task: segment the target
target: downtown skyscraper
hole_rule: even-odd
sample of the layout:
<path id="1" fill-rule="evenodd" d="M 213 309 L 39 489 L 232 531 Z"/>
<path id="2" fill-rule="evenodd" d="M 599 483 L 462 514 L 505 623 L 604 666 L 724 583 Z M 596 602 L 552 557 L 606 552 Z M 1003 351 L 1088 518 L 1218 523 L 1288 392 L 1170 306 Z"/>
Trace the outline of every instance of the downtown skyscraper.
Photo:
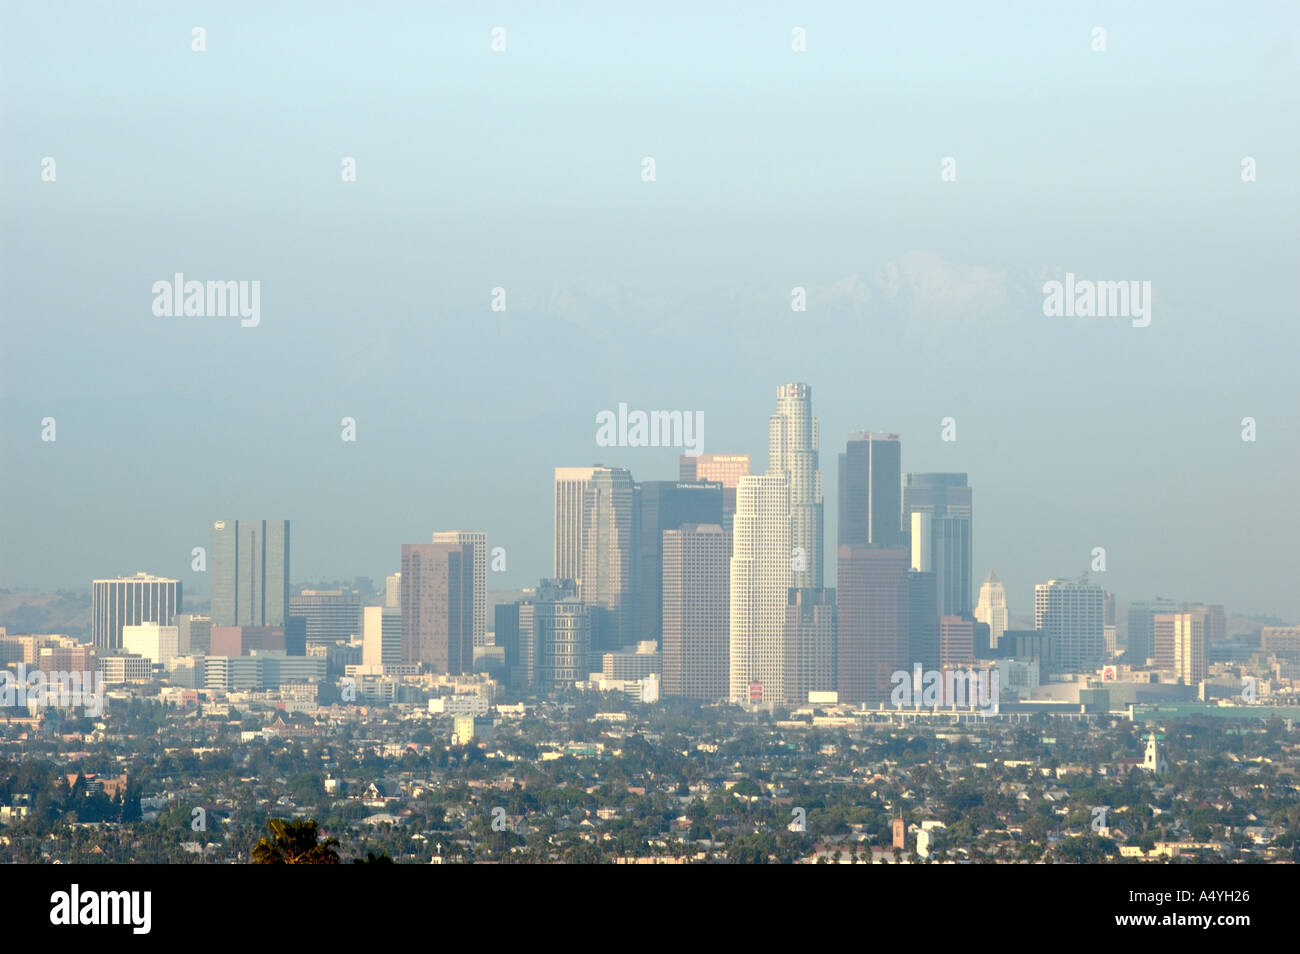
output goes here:
<path id="1" fill-rule="evenodd" d="M 474 552 L 471 544 L 432 543 L 428 544 L 403 544 L 401 548 L 401 598 L 400 617 L 402 662 L 424 665 L 436 673 L 459 674 L 473 671 Z"/>
<path id="2" fill-rule="evenodd" d="M 898 546 L 904 538 L 900 524 L 901 505 L 901 443 L 898 435 L 864 431 L 849 437 L 844 452 L 839 455 L 838 514 L 838 545 L 865 545 Z"/>
<path id="3" fill-rule="evenodd" d="M 837 669 L 839 699 L 840 703 L 876 705 L 889 700 L 893 673 L 911 669 L 909 634 L 911 617 L 917 615 L 928 626 L 933 618 L 931 605 L 914 610 L 909 601 L 909 555 L 906 547 L 859 546 L 841 545 L 838 550 L 837 604 L 838 608 Z"/>
<path id="4" fill-rule="evenodd" d="M 662 536 L 662 637 L 661 647 L 663 694 L 712 701 L 728 697 L 729 669 L 729 571 L 725 530 L 718 524 L 701 524 L 665 530 Z"/>
<path id="5" fill-rule="evenodd" d="M 973 608 L 972 525 L 972 492 L 967 482 L 967 475 L 960 473 L 909 473 L 904 476 L 902 501 L 904 530 L 908 533 L 912 550 L 912 568 L 936 574 L 940 616 L 970 616 Z"/>
<path id="6" fill-rule="evenodd" d="M 990 629 L 989 638 L 991 649 L 996 649 L 999 641 L 1009 624 L 1005 588 L 995 572 L 990 572 L 980 589 L 979 599 L 974 612 L 975 619 L 988 625 Z"/>
<path id="7" fill-rule="evenodd" d="M 783 472 L 741 478 L 738 488 L 730 574 L 729 699 L 742 704 L 752 701 L 784 702 L 786 661 L 785 630 L 788 593 L 792 583 L 790 492 L 788 480 Z"/>
<path id="8" fill-rule="evenodd" d="M 720 483 L 711 481 L 644 481 L 636 484 L 636 499 L 638 511 L 638 558 L 636 611 L 636 634 L 630 642 L 653 640 L 657 642 L 662 639 L 664 533 L 687 525 L 708 524 L 721 526 L 723 518 L 723 488 Z"/>
<path id="9" fill-rule="evenodd" d="M 592 608 L 591 649 L 593 653 L 619 649 L 637 640 L 636 609 L 639 555 L 639 512 L 636 488 L 631 472 L 623 468 L 595 467 L 583 490 L 583 504 L 581 514 L 581 570 L 577 585 L 581 601 Z"/>
<path id="10" fill-rule="evenodd" d="M 823 498 L 818 456 L 818 421 L 812 414 L 812 387 L 801 383 L 787 383 L 777 389 L 777 411 L 769 418 L 769 446 L 768 475 L 784 474 L 788 483 L 791 560 L 794 587 L 820 589 L 823 585 Z"/>
<path id="11" fill-rule="evenodd" d="M 473 629 L 474 647 L 487 646 L 487 587 L 488 553 L 486 532 L 480 531 L 454 530 L 450 531 L 435 531 L 432 536 L 432 543 L 447 543 L 470 546 L 473 550 L 475 601 L 473 611 Z"/>
<path id="12" fill-rule="evenodd" d="M 585 494 L 587 486 L 595 471 L 596 467 L 556 467 L 554 471 L 554 500 L 553 579 L 569 579 L 579 583 L 582 573 L 583 519 Z"/>
<path id="13" fill-rule="evenodd" d="M 289 520 L 218 520 L 213 523 L 211 533 L 211 620 L 213 626 L 286 626 L 289 614 L 290 534 Z"/>

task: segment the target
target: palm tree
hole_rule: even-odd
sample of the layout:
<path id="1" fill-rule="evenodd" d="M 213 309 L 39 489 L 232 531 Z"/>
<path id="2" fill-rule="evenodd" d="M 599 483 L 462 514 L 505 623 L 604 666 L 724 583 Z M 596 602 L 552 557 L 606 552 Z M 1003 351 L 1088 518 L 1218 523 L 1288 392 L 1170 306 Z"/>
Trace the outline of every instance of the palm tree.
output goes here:
<path id="1" fill-rule="evenodd" d="M 288 820 L 273 818 L 268 823 L 273 838 L 260 838 L 251 853 L 251 862 L 259 864 L 339 864 L 339 856 L 336 849 L 340 843 L 332 837 L 320 842 L 318 824 L 315 820 Z"/>

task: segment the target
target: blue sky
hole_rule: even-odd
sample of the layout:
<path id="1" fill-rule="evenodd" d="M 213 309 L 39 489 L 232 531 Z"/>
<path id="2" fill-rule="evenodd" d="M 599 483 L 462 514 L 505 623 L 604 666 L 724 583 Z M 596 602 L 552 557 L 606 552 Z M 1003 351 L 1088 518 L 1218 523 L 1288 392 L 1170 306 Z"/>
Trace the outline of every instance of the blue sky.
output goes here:
<path id="1" fill-rule="evenodd" d="M 994 568 L 1007 583 L 1013 612 L 1028 612 L 1034 583 L 1087 570 L 1092 546 L 1107 547 L 1106 585 L 1124 601 L 1157 595 L 1224 602 L 1232 610 L 1299 618 L 1295 345 L 1297 14 L 1293 5 L 1119 4 L 714 5 L 666 4 L 624 12 L 604 5 L 529 5 L 77 4 L 5 2 L 0 12 L 0 586 L 85 586 L 92 577 L 147 568 L 207 590 L 188 562 L 215 517 L 290 517 L 296 580 L 393 572 L 402 542 L 425 541 L 432 529 L 482 528 L 509 556 L 493 587 L 528 585 L 551 570 L 551 467 L 605 462 L 652 480 L 676 475 L 673 450 L 595 446 L 595 414 L 618 405 L 703 411 L 707 451 L 750 451 L 762 465 L 776 384 L 811 382 L 822 429 L 829 558 L 833 560 L 836 456 L 852 428 L 900 432 L 906 470 L 966 470 L 975 489 L 975 582 Z M 1152 281 L 1153 323 L 1043 317 L 1041 284 L 1069 271 L 1090 279 Z M 155 318 L 150 286 L 180 270 L 190 278 L 262 282 L 262 321 Z M 790 312 L 794 285 L 808 288 L 809 312 Z M 958 419 L 958 441 L 940 441 L 942 417 Z M 358 420 L 356 443 L 339 440 L 342 417 Z M 1239 439 L 1244 416 L 1258 419 L 1258 441 Z M 57 418 L 57 442 L 39 440 L 44 416 Z M 807 53 L 790 50 L 793 27 L 807 29 Z M 488 308 L 494 286 L 507 288 L 507 311 Z M 340 180 L 342 157 L 356 158 L 357 182 Z M 641 181 L 642 157 L 655 157 L 658 181 Z M 940 181 L 940 161 L 956 158 L 957 181 Z M 1244 156 L 1257 160 L 1258 181 L 1241 181 Z M 206 53 L 190 50 L 193 27 L 206 29 Z M 506 52 L 491 51 L 494 26 L 506 28 Z M 40 180 L 45 156 L 57 160 L 57 181 Z M 1095 26 L 1106 29 L 1106 51 L 1090 49 Z"/>

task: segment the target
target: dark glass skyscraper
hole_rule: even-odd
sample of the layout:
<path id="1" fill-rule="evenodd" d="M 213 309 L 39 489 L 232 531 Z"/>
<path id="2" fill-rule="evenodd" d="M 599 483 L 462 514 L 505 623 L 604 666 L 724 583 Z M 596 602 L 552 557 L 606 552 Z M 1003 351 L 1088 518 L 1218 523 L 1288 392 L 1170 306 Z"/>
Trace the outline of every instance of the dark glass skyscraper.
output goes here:
<path id="1" fill-rule="evenodd" d="M 211 541 L 211 618 L 213 626 L 284 626 L 288 617 L 290 532 L 289 521 L 218 520 L 213 523 Z"/>
<path id="2" fill-rule="evenodd" d="M 662 640 L 663 600 L 663 532 L 695 524 L 721 525 L 723 518 L 723 488 L 721 482 L 701 481 L 648 481 L 636 484 L 639 525 L 638 531 L 639 543 L 637 614 L 635 640 Z"/>
<path id="3" fill-rule="evenodd" d="M 849 438 L 844 452 L 839 455 L 838 545 L 867 545 L 895 546 L 902 543 L 903 535 L 900 526 L 901 502 L 901 445 L 898 435 L 862 432 Z"/>

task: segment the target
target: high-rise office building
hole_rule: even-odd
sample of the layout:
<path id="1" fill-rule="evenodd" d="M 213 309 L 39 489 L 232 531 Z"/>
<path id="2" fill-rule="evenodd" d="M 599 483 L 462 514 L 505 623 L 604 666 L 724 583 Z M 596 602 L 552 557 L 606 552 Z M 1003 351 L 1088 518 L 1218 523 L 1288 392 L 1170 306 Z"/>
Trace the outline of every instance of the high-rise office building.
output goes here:
<path id="1" fill-rule="evenodd" d="M 525 679 L 520 666 L 520 613 L 523 601 L 496 604 L 494 608 L 494 644 L 502 648 L 504 659 L 504 682 L 510 689 L 526 689 Z"/>
<path id="2" fill-rule="evenodd" d="M 907 659 L 908 665 L 904 667 L 910 671 L 919 663 L 926 672 L 940 669 L 940 637 L 936 579 L 934 573 L 910 569 L 907 576 L 908 612 L 907 645 Z"/>
<path id="3" fill-rule="evenodd" d="M 1152 617 L 1152 636 L 1154 664 L 1157 669 L 1174 671 L 1189 685 L 1205 678 L 1205 662 L 1210 644 L 1226 639 L 1226 622 L 1224 608 L 1220 605 L 1182 603 L 1175 611 L 1155 613 Z M 1189 676 L 1194 674 L 1198 677 L 1193 681 Z"/>
<path id="4" fill-rule="evenodd" d="M 975 620 L 960 617 L 946 616 L 940 619 L 940 668 L 945 669 L 972 666 L 976 660 Z"/>
<path id="5" fill-rule="evenodd" d="M 843 546 L 838 549 L 838 650 L 837 669 L 840 703 L 876 705 L 889 702 L 893 672 L 910 670 L 909 649 L 909 552 L 907 547 Z"/>
<path id="6" fill-rule="evenodd" d="M 401 588 L 401 573 L 397 572 L 386 577 L 385 606 L 400 609 Z"/>
<path id="7" fill-rule="evenodd" d="M 289 615 L 303 617 L 305 621 L 305 637 L 307 645 L 330 644 L 340 641 L 347 643 L 355 636 L 362 636 L 362 607 L 360 598 L 356 593 L 339 590 L 306 590 L 289 598 Z"/>
<path id="8" fill-rule="evenodd" d="M 363 639 L 362 664 L 367 666 L 380 665 L 396 665 L 402 663 L 402 638 L 400 609 L 386 606 L 365 606 L 363 610 Z"/>
<path id="9" fill-rule="evenodd" d="M 1179 679 L 1186 685 L 1195 686 L 1207 678 L 1208 672 L 1207 648 L 1211 614 L 1203 607 L 1174 614 L 1173 650 L 1173 667 Z"/>
<path id="10" fill-rule="evenodd" d="M 823 588 L 823 504 L 822 481 L 818 458 L 818 421 L 812 414 L 812 388 L 807 384 L 789 383 L 777 388 L 777 411 L 769 418 L 769 457 L 767 474 L 784 475 L 788 481 L 792 584 L 795 588 Z"/>
<path id="11" fill-rule="evenodd" d="M 810 692 L 832 692 L 837 690 L 836 671 L 836 591 L 832 589 L 804 589 L 793 587 L 788 590 L 785 627 L 786 672 L 783 680 L 787 699 L 790 704 L 807 704 Z"/>
<path id="12" fill-rule="evenodd" d="M 1224 606 L 1219 604 L 1189 603 L 1182 608 L 1186 611 L 1198 612 L 1205 615 L 1205 634 L 1207 650 L 1213 644 L 1222 642 L 1227 639 L 1226 624 L 1226 614 Z"/>
<path id="13" fill-rule="evenodd" d="M 850 437 L 845 451 L 839 455 L 838 545 L 865 545 L 898 546 L 904 541 L 900 525 L 901 503 L 901 444 L 898 435 L 863 431 Z"/>
<path id="14" fill-rule="evenodd" d="M 538 597 L 527 609 L 529 653 L 534 661 L 533 688 L 545 693 L 573 690 L 576 682 L 587 679 L 599 654 L 592 649 L 592 617 L 594 608 L 573 595 L 573 590 L 565 586 L 568 581 L 544 581 L 538 590 Z"/>
<path id="15" fill-rule="evenodd" d="M 913 566 L 936 573 L 941 615 L 970 616 L 973 608 L 972 529 L 972 493 L 965 474 L 941 473 L 909 473 L 904 476 L 902 504 L 903 510 L 903 527 L 909 531 L 914 556 L 919 548 L 929 566 Z M 916 540 L 918 529 L 913 514 L 926 514 L 922 521 L 923 537 Z"/>
<path id="16" fill-rule="evenodd" d="M 1035 586 L 1035 628 L 1047 634 L 1053 646 L 1056 662 L 1064 672 L 1085 672 L 1099 668 L 1104 662 L 1104 595 L 1101 587 L 1083 580 L 1076 581 L 1052 580 Z"/>
<path id="17" fill-rule="evenodd" d="M 495 612 L 495 644 L 503 648 L 507 681 L 511 688 L 526 691 L 534 688 L 545 691 L 572 687 L 569 679 L 587 678 L 588 668 L 599 655 L 591 652 L 591 608 L 580 601 L 576 582 L 571 579 L 544 578 L 523 600 L 497 606 Z M 546 660 L 541 659 L 536 621 L 540 611 L 543 621 L 542 634 L 550 640 Z M 586 658 L 580 663 L 575 660 L 586 645 Z M 579 670 L 587 670 L 581 675 L 573 675 Z M 541 673 L 539 666 L 545 666 L 545 673 Z"/>
<path id="18" fill-rule="evenodd" d="M 211 566 L 211 617 L 214 626 L 284 626 L 289 613 L 290 531 L 288 520 L 217 520 L 212 525 L 210 560 Z"/>
<path id="19" fill-rule="evenodd" d="M 596 467 L 556 467 L 554 471 L 554 578 L 571 579 L 580 584 L 583 567 L 583 520 L 586 488 L 595 471 Z"/>
<path id="20" fill-rule="evenodd" d="M 997 649 L 999 639 L 1009 626 L 1009 620 L 1004 586 L 995 572 L 990 572 L 980 589 L 979 599 L 974 612 L 975 619 L 988 625 L 990 630 L 990 649 Z"/>
<path id="21" fill-rule="evenodd" d="M 487 589 L 488 553 L 486 532 L 477 531 L 454 530 L 433 532 L 432 542 L 468 545 L 473 549 L 474 569 L 475 603 L 473 609 L 473 646 L 478 647 L 487 646 Z"/>
<path id="22" fill-rule="evenodd" d="M 736 491 L 741 478 L 750 474 L 751 461 L 749 454 L 701 454 L 696 456 L 681 455 L 679 462 L 679 479 L 684 482 L 713 481 L 722 483 L 723 511 L 721 525 L 728 535 L 728 542 L 733 528 L 736 509 Z"/>
<path id="23" fill-rule="evenodd" d="M 402 604 L 400 609 L 402 633 L 402 662 L 423 664 L 438 673 L 458 674 L 473 672 L 473 616 L 474 592 L 473 547 L 467 544 L 402 544 Z"/>
<path id="24" fill-rule="evenodd" d="M 729 699 L 742 704 L 757 696 L 751 692 L 751 683 L 755 683 L 763 701 L 786 702 L 783 683 L 785 663 L 784 631 L 788 591 L 792 584 L 790 497 L 789 482 L 783 472 L 743 477 L 738 485 L 729 586 Z"/>
<path id="25" fill-rule="evenodd" d="M 1154 617 L 1158 614 L 1175 612 L 1177 605 L 1174 601 L 1162 598 L 1149 601 L 1140 601 L 1129 604 L 1127 616 L 1128 624 L 1128 639 L 1125 660 L 1130 665 L 1140 667 L 1155 656 L 1155 642 Z"/>
<path id="26" fill-rule="evenodd" d="M 1175 624 L 1176 612 L 1153 613 L 1152 622 L 1153 659 L 1155 668 L 1163 670 L 1172 670 L 1174 666 L 1175 638 Z"/>
<path id="27" fill-rule="evenodd" d="M 729 679 L 729 570 L 725 532 L 719 523 L 684 526 L 664 531 L 662 566 L 662 691 L 665 696 L 677 696 L 712 701 L 727 698 Z"/>
<path id="28" fill-rule="evenodd" d="M 145 573 L 138 573 L 132 577 L 93 580 L 92 586 L 92 644 L 101 651 L 122 648 L 122 627 L 150 622 L 166 626 L 172 625 L 181 608 L 182 585 L 179 581 Z"/>
<path id="29" fill-rule="evenodd" d="M 649 640 L 660 641 L 662 634 L 663 533 L 683 526 L 697 524 L 722 524 L 722 485 L 716 482 L 647 481 L 636 484 L 639 541 L 636 642 Z"/>
<path id="30" fill-rule="evenodd" d="M 584 489 L 582 519 L 582 568 L 578 585 L 581 601 L 593 607 L 591 615 L 591 650 L 598 653 L 614 650 L 636 642 L 636 606 L 638 570 L 639 517 L 635 484 L 630 472 L 622 468 L 596 467 Z"/>

